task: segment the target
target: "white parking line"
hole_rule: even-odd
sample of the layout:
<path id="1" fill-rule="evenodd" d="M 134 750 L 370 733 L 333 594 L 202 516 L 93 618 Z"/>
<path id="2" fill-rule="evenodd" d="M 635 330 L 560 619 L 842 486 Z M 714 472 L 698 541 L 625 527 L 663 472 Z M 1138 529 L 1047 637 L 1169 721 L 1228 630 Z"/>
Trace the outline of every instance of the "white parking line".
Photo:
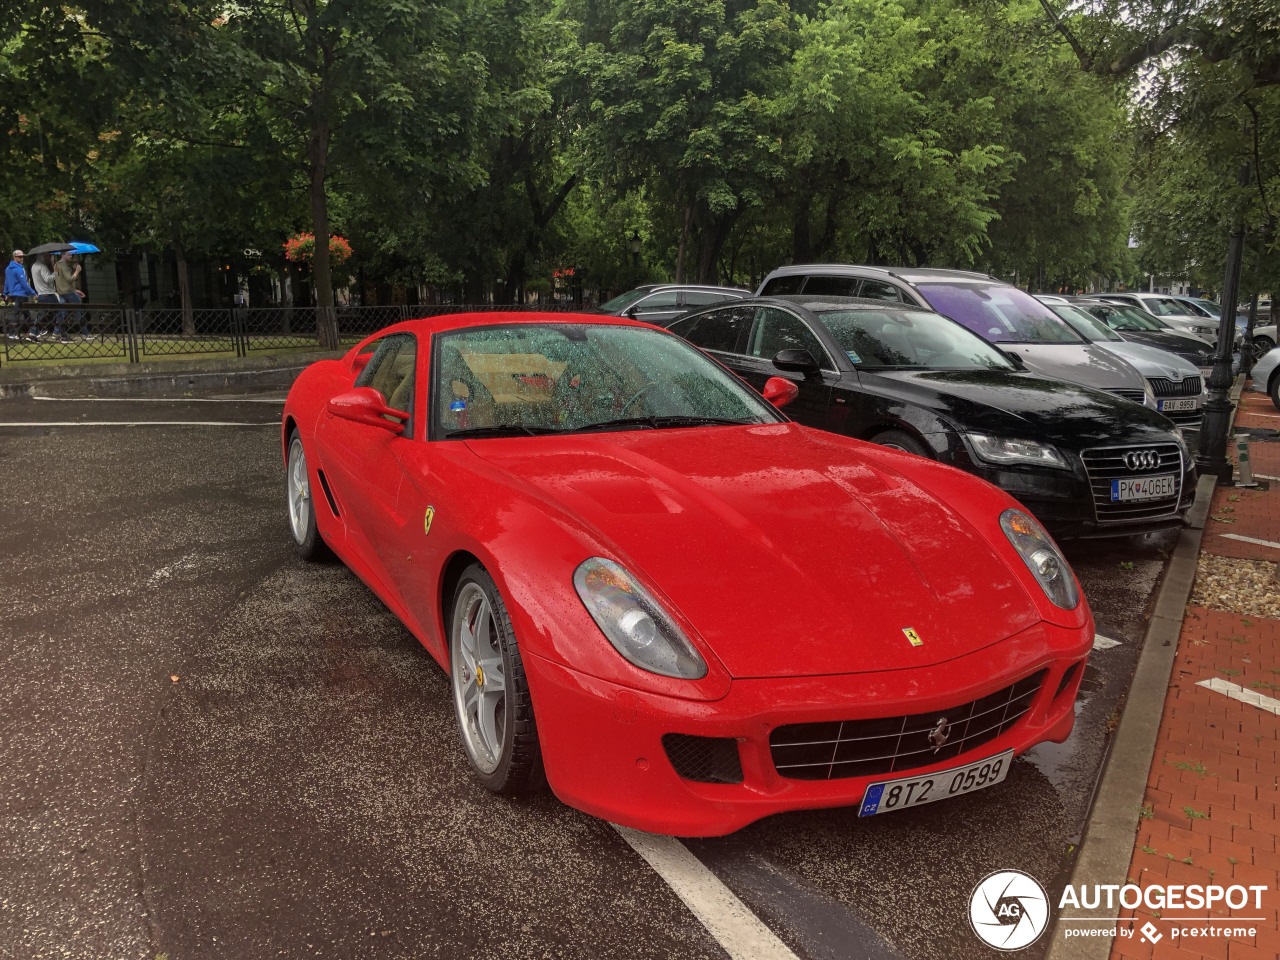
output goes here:
<path id="1" fill-rule="evenodd" d="M 697 917 L 733 960 L 798 960 L 795 954 L 699 860 L 678 839 L 638 831 L 615 824 L 615 828 L 634 850 L 655 870 Z"/>
<path id="2" fill-rule="evenodd" d="M 1220 678 L 1215 677 L 1196 683 L 1198 685 L 1227 696 L 1240 702 L 1248 704 L 1280 716 L 1280 700 L 1261 694 Z"/>
<path id="3" fill-rule="evenodd" d="M 279 421 L 257 422 L 198 421 L 55 421 L 9 422 L 0 421 L 0 428 L 10 427 L 17 428 L 44 427 L 92 427 L 125 426 L 265 426 L 280 427 Z"/>
<path id="4" fill-rule="evenodd" d="M 1268 547 L 1275 549 L 1280 549 L 1280 543 L 1266 540 L 1253 538 L 1241 535 L 1231 534 L 1221 534 L 1222 538 Z"/>
<path id="5" fill-rule="evenodd" d="M 1121 641 L 1118 641 L 1100 634 L 1095 634 L 1092 649 L 1097 650 L 1105 650 L 1110 649 L 1116 646 L 1121 645 Z"/>
<path id="6" fill-rule="evenodd" d="M 135 397 L 125 398 L 59 397 L 31 396 L 32 400 L 51 402 L 90 402 L 94 403 L 115 402 L 146 403 L 150 402 L 161 403 L 266 403 L 279 404 L 283 403 L 285 398 L 271 399 L 256 398 L 248 399 L 226 398 L 163 398 L 157 397 L 139 398 Z"/>

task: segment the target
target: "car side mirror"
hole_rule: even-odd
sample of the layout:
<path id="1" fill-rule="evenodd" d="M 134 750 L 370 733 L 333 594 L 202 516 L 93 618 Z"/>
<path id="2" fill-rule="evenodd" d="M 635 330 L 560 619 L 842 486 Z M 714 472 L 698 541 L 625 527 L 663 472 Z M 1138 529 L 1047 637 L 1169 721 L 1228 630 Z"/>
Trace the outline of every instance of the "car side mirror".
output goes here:
<path id="1" fill-rule="evenodd" d="M 1004 355 L 1012 364 L 1016 370 L 1025 372 L 1027 368 L 1021 356 L 1015 352 L 1009 351 L 1001 351 Z"/>
<path id="2" fill-rule="evenodd" d="M 772 362 L 775 367 L 780 370 L 808 374 L 819 370 L 819 364 L 807 350 L 801 349 L 784 349 L 775 355 Z"/>
<path id="3" fill-rule="evenodd" d="M 780 377 L 771 377 L 766 382 L 762 392 L 765 400 L 777 408 L 781 408 L 795 400 L 799 393 L 799 388 L 795 383 L 788 379 Z"/>
<path id="4" fill-rule="evenodd" d="M 351 367 L 353 373 L 358 376 L 367 366 L 372 356 L 372 352 L 361 353 L 356 355 L 352 362 Z"/>
<path id="5" fill-rule="evenodd" d="M 407 412 L 395 410 L 386 405 L 381 394 L 376 389 L 369 387 L 359 387 L 331 398 L 328 403 L 328 412 L 334 416 L 347 420 L 384 429 L 396 434 L 403 433 L 404 423 L 411 415 Z M 392 417 L 397 419 L 386 419 Z"/>

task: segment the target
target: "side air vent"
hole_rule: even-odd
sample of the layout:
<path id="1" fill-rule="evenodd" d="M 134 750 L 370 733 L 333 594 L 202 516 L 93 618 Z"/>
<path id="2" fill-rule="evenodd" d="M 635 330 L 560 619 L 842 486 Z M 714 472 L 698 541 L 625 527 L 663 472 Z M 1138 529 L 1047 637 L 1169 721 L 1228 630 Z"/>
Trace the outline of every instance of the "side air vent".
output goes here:
<path id="1" fill-rule="evenodd" d="M 334 517 L 340 517 L 340 513 L 326 477 L 324 471 L 317 469 L 317 473 L 324 495 Z"/>

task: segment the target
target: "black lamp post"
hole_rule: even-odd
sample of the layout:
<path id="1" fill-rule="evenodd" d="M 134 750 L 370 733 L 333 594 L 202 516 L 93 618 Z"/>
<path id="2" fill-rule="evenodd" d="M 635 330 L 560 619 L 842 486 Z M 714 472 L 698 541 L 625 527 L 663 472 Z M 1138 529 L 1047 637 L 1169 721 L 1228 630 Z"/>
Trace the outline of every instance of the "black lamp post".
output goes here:
<path id="1" fill-rule="evenodd" d="M 638 282 L 639 276 L 639 258 L 642 247 L 642 240 L 637 231 L 633 230 L 633 234 L 628 241 L 628 249 L 632 256 L 633 274 Z"/>
<path id="2" fill-rule="evenodd" d="M 1232 480 L 1232 465 L 1227 459 L 1228 433 L 1232 409 L 1229 393 L 1232 383 L 1232 355 L 1236 329 L 1235 324 L 1245 229 L 1242 210 L 1237 206 L 1228 249 L 1214 364 L 1208 383 L 1209 397 L 1204 406 L 1204 413 L 1197 455 L 1197 468 L 1200 475 L 1215 475 L 1219 484 L 1230 484 Z M 1239 172 L 1239 184 L 1247 187 L 1251 174 L 1251 164 L 1247 162 Z"/>

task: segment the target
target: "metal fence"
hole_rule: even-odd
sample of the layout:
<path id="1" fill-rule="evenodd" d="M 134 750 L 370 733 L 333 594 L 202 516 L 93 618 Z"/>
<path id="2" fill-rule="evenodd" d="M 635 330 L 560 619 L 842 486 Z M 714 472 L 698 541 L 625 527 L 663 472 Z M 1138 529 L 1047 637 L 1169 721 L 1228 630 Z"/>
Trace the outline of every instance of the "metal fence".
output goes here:
<path id="1" fill-rule="evenodd" d="M 109 360 L 135 362 L 175 356 L 231 354 L 238 357 L 274 350 L 314 350 L 319 348 L 317 308 L 311 307 L 227 308 L 210 309 L 152 308 L 137 310 L 115 306 L 26 303 L 0 306 L 0 323 L 4 331 L 3 362 Z M 338 342 L 352 345 L 385 326 L 409 319 L 472 312 L 573 311 L 583 309 L 571 303 L 539 306 L 471 304 L 444 305 L 336 307 Z"/>

